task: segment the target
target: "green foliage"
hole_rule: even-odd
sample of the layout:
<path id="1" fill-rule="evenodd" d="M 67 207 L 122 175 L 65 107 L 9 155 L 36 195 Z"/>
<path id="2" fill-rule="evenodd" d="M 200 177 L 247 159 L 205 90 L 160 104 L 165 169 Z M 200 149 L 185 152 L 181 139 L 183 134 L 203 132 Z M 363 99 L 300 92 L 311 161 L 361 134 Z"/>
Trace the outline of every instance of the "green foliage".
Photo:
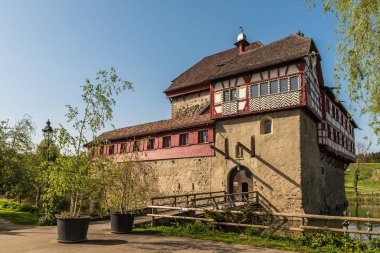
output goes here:
<path id="1" fill-rule="evenodd" d="M 32 152 L 34 147 L 32 140 L 32 136 L 34 133 L 35 128 L 30 116 L 26 115 L 12 126 L 11 126 L 8 121 L 1 121 L 0 124 L 0 192 L 13 198 L 17 198 L 20 202 L 24 198 L 30 196 L 34 189 L 34 157 Z"/>
<path id="2" fill-rule="evenodd" d="M 346 88 L 348 92 L 350 99 L 361 109 L 361 113 L 369 113 L 370 117 L 369 124 L 373 129 L 380 142 L 380 123 L 379 119 L 380 113 L 380 71 L 380 20 L 379 16 L 380 12 L 380 5 L 379 0 L 359 0 L 355 1 L 341 0 L 310 0 L 311 6 L 315 6 L 315 2 L 323 2 L 324 12 L 332 13 L 337 18 L 338 27 L 336 31 L 339 36 L 337 48 L 337 54 L 338 52 L 335 79 L 340 89 L 343 83 L 348 82 Z"/>
<path id="3" fill-rule="evenodd" d="M 227 222 L 236 223 L 251 224 L 270 225 L 278 221 L 270 212 L 263 208 L 250 205 L 246 205 L 241 209 L 242 213 L 234 213 L 229 210 L 223 210 L 223 212 L 217 212 L 210 210 L 206 210 L 205 213 L 206 217 L 213 219 L 218 222 Z"/>
<path id="4" fill-rule="evenodd" d="M 188 237 L 197 239 L 217 241 L 220 242 L 238 244 L 247 244 L 253 246 L 271 248 L 301 252 L 328 252 L 335 253 L 339 252 L 343 253 L 350 252 L 366 252 L 371 253 L 380 252 L 380 239 L 372 239 L 369 244 L 362 242 L 358 239 L 345 236 L 341 234 L 323 233 L 306 233 L 293 239 L 289 237 L 279 236 L 266 233 L 261 233 L 261 231 L 256 229 L 246 229 L 244 234 L 211 229 L 209 224 L 205 224 L 198 222 L 183 225 L 175 224 L 172 226 L 164 226 L 152 227 L 148 226 L 144 228 L 136 228 L 134 231 L 138 233 L 157 234 Z"/>
<path id="5" fill-rule="evenodd" d="M 114 212 L 125 213 L 146 207 L 151 196 L 154 190 L 155 176 L 154 170 L 146 163 L 141 163 L 141 162 L 125 160 L 123 162 L 117 161 L 109 160 L 105 163 L 106 169 L 105 177 L 107 178 L 104 190 L 105 188 L 104 205 L 108 212 Z"/>
<path id="6" fill-rule="evenodd" d="M 84 104 L 83 110 L 75 106 L 67 105 L 68 113 L 66 114 L 67 122 L 71 124 L 76 134 L 73 135 L 62 125 L 58 128 L 52 138 L 55 142 L 59 150 L 63 151 L 65 155 L 59 156 L 53 163 L 49 164 L 48 180 L 49 184 L 45 199 L 52 201 L 56 197 L 70 200 L 70 206 L 68 211 L 69 215 L 75 217 L 80 216 L 84 208 L 90 213 L 90 206 L 93 206 L 96 199 L 101 198 L 104 191 L 105 169 L 104 161 L 101 156 L 97 159 L 93 159 L 83 147 L 84 144 L 98 146 L 102 140 L 97 140 L 96 135 L 98 131 L 105 127 L 106 123 L 110 122 L 113 117 L 113 107 L 116 102 L 115 97 L 123 91 L 127 89 L 132 89 L 132 84 L 127 81 L 123 81 L 116 73 L 115 69 L 111 68 L 110 71 L 103 70 L 98 72 L 96 77 L 93 82 L 87 79 L 82 87 L 83 92 L 81 96 Z M 46 213 L 42 222 L 49 221 L 51 214 L 57 210 L 50 210 L 54 203 L 50 203 L 46 205 Z M 91 139 L 91 144 L 88 140 L 89 135 Z"/>

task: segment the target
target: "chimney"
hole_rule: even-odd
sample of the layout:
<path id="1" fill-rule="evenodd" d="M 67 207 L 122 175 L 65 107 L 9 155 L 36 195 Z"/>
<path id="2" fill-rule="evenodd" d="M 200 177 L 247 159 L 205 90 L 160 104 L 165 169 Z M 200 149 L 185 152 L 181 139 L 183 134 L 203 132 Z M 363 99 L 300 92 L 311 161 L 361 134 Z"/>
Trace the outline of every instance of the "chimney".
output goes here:
<path id="1" fill-rule="evenodd" d="M 240 25 L 241 32 L 238 34 L 237 39 L 235 44 L 239 49 L 239 55 L 242 55 L 245 51 L 246 46 L 250 45 L 249 44 L 247 40 L 246 41 L 246 36 L 243 32 L 243 29 Z"/>

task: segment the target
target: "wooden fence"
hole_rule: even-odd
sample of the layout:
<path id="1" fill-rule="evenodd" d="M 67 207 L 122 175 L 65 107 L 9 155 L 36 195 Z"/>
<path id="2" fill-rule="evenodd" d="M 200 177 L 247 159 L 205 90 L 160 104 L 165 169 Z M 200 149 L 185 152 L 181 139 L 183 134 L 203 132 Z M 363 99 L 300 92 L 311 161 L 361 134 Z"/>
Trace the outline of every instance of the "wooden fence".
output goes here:
<path id="1" fill-rule="evenodd" d="M 148 216 L 152 217 L 152 225 L 155 225 L 155 218 L 165 218 L 179 220 L 187 220 L 207 222 L 212 224 L 238 227 L 270 229 L 294 231 L 302 232 L 306 230 L 311 230 L 326 231 L 348 233 L 374 235 L 380 235 L 380 232 L 372 231 L 372 223 L 380 223 L 380 218 L 351 217 L 347 216 L 330 216 L 324 215 L 302 214 L 272 212 L 271 215 L 272 215 L 281 219 L 289 220 L 299 220 L 301 225 L 296 227 L 276 227 L 276 225 L 272 225 L 244 224 L 238 223 L 218 222 L 212 219 L 186 216 L 178 216 L 161 214 L 157 214 L 157 209 L 168 210 L 177 210 L 182 212 L 189 211 L 205 212 L 208 209 L 193 207 L 180 207 L 158 206 L 152 205 L 148 207 L 152 209 L 152 214 L 148 214 Z M 343 224 L 348 224 L 349 221 L 354 221 L 365 222 L 369 225 L 367 230 L 358 230 L 348 229 L 348 225 L 343 228 L 338 228 L 315 226 L 311 226 L 307 225 L 309 220 L 326 220 L 343 221 Z M 267 213 L 261 212 L 252 212 L 257 215 L 267 215 Z M 244 212 L 231 210 L 230 213 L 241 214 Z M 214 210 L 214 212 L 225 212 L 222 210 Z"/>

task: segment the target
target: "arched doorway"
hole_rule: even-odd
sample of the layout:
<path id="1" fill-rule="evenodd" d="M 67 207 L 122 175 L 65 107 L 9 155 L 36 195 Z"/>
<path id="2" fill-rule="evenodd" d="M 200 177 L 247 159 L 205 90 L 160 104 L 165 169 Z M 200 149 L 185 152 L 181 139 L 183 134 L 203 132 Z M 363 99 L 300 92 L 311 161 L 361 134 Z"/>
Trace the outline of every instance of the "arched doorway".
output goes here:
<path id="1" fill-rule="evenodd" d="M 249 169 L 243 166 L 238 166 L 233 169 L 230 172 L 228 176 L 228 192 L 230 193 L 234 193 L 249 192 L 254 190 L 253 187 L 253 175 Z M 242 198 L 247 197 L 245 193 L 244 195 L 240 196 L 240 195 L 236 196 L 235 199 L 240 200 L 242 200 Z"/>

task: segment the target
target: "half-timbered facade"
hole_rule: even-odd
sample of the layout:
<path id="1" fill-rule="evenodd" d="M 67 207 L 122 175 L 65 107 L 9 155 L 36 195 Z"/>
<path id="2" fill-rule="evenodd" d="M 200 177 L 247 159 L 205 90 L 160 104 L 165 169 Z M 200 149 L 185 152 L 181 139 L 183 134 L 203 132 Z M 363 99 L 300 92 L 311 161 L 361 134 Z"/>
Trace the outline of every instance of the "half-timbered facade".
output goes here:
<path id="1" fill-rule="evenodd" d="M 338 101 L 331 88 L 324 84 L 321 63 L 321 57 L 312 39 L 306 37 L 301 33 L 294 34 L 266 45 L 259 42 L 248 43 L 244 34 L 240 33 L 234 48 L 206 57 L 176 78 L 168 88 L 164 91 L 172 104 L 172 119 L 118 129 L 103 133 L 100 137 L 112 143 L 101 151 L 108 155 L 112 155 L 121 161 L 127 156 L 149 164 L 157 170 L 157 190 L 162 194 L 226 190 L 230 192 L 238 192 L 250 190 L 258 191 L 267 207 L 274 210 L 314 213 L 335 213 L 341 211 L 346 203 L 344 192 L 344 171 L 349 163 L 355 161 L 354 130 L 357 126 L 343 105 Z"/>

